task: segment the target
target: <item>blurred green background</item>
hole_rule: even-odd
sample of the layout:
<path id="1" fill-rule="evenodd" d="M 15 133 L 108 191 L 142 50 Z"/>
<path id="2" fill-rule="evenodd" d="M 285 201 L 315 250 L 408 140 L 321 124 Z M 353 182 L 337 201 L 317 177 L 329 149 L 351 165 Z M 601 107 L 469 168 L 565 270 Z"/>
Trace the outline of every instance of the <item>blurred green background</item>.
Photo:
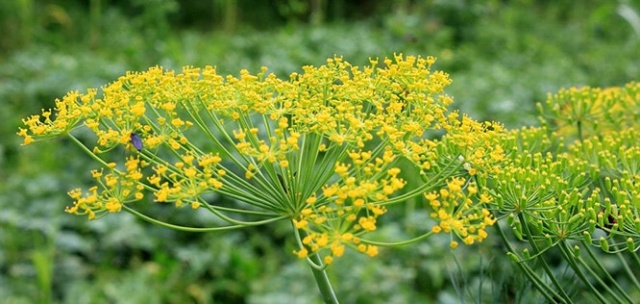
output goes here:
<path id="1" fill-rule="evenodd" d="M 320 299 L 308 266 L 293 256 L 288 223 L 221 234 L 189 234 L 156 227 L 123 213 L 92 222 L 62 212 L 70 202 L 65 192 L 92 182 L 88 171 L 96 166 L 70 143 L 58 140 L 22 147 L 16 133 L 22 118 L 48 108 L 68 91 L 102 86 L 129 70 L 144 70 L 157 64 L 174 70 L 186 65 L 215 65 L 221 74 L 237 74 L 243 67 L 255 72 L 263 65 L 282 78 L 308 64 L 319 65 L 337 53 L 353 64 L 367 64 L 369 57 L 393 56 L 393 52 L 438 57 L 436 68 L 450 73 L 454 81 L 447 91 L 456 101 L 455 106 L 477 119 L 502 121 L 511 128 L 536 123 L 534 105 L 549 93 L 568 86 L 618 86 L 640 78 L 640 1 L 434 0 L 430 1 L 252 0 L 219 0 L 199 1 L 177 0 L 0 0 L 0 144 L 0 303 L 314 303 Z M 535 302 L 537 296 L 512 268 L 497 240 L 450 253 L 447 239 L 435 238 L 421 244 L 397 249 L 385 249 L 374 259 L 348 253 L 328 272 L 343 303 L 452 303 Z M 392 212 L 380 234 L 396 241 L 427 229 L 428 214 L 408 203 L 406 209 Z M 208 220 L 190 210 L 150 205 L 138 207 L 163 219 L 198 225 Z"/>

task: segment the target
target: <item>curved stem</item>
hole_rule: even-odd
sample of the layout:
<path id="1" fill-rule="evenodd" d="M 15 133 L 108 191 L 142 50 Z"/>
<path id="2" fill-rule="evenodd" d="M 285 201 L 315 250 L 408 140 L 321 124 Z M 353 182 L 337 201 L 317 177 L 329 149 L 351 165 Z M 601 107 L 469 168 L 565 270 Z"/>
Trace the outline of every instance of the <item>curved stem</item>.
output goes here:
<path id="1" fill-rule="evenodd" d="M 324 267 L 322 269 L 318 269 L 312 266 L 310 266 L 312 272 L 315 279 L 320 292 L 325 303 L 333 303 L 338 304 L 339 302 L 334 291 L 330 281 L 327 275 L 326 270 Z M 314 254 L 309 257 L 315 264 L 322 265 L 322 262 L 319 255 Z"/>
<path id="2" fill-rule="evenodd" d="M 207 232 L 220 231 L 231 230 L 240 228 L 244 228 L 248 226 L 253 226 L 265 224 L 273 222 L 284 219 L 289 216 L 284 216 L 273 218 L 266 220 L 254 222 L 248 222 L 244 224 L 240 225 L 235 225 L 220 227 L 199 228 L 195 227 L 190 227 L 171 224 L 157 220 L 153 218 L 143 214 L 123 204 L 123 209 L 128 212 L 144 220 L 157 225 L 172 229 L 181 231 L 196 232 Z"/>
<path id="3" fill-rule="evenodd" d="M 321 259 L 319 254 L 317 253 L 310 254 L 307 258 L 307 263 L 311 269 L 317 285 L 325 303 L 339 303 L 332 286 L 330 281 L 326 273 L 326 265 L 324 265 Z M 303 248 L 301 237 L 298 229 L 293 224 L 292 226 L 295 237 L 299 247 Z"/>
<path id="4" fill-rule="evenodd" d="M 427 238 L 433 235 L 434 234 L 431 230 L 430 232 L 426 233 L 415 238 L 403 241 L 395 242 L 381 242 L 363 239 L 361 239 L 362 242 L 368 244 L 379 246 L 392 247 L 398 246 L 402 246 L 412 244 Z"/>
<path id="5" fill-rule="evenodd" d="M 103 167 L 108 168 L 109 168 L 108 164 L 102 159 L 95 154 L 79 140 L 76 137 L 69 133 L 68 136 L 70 139 L 84 151 L 92 158 L 102 165 Z"/>
<path id="6" fill-rule="evenodd" d="M 214 206 L 210 205 L 200 198 L 199 199 L 202 206 L 216 216 L 221 219 L 229 223 L 236 225 L 247 226 L 251 226 L 256 224 L 253 223 L 258 223 L 262 224 L 262 222 L 247 222 L 233 219 L 227 216 L 221 212 Z M 283 219 L 289 216 L 287 215 L 283 215 L 275 218 L 279 219 Z M 276 214 L 265 214 L 268 216 L 276 216 Z M 242 213 L 244 212 L 238 209 L 236 213 Z M 248 214 L 248 211 L 243 213 Z M 230 210 L 232 209 L 227 209 Z"/>

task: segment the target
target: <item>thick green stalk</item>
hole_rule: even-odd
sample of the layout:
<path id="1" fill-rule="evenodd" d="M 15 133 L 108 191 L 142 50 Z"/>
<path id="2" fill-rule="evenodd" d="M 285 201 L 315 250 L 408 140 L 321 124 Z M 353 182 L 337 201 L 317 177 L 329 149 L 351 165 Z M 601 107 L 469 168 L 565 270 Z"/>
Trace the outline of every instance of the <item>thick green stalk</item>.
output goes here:
<path id="1" fill-rule="evenodd" d="M 326 273 L 326 268 L 318 269 L 310 265 L 310 266 L 324 302 L 338 304 L 339 302 L 336 296 L 330 281 Z M 318 265 L 322 265 L 322 262 L 320 258 L 317 254 L 314 254 L 309 257 L 314 263 Z"/>

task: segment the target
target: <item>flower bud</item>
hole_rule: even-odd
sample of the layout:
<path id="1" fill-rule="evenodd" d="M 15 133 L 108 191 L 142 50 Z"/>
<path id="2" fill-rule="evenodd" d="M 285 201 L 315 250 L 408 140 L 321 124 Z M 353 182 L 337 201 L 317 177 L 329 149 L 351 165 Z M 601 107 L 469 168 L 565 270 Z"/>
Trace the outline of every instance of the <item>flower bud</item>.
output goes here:
<path id="1" fill-rule="evenodd" d="M 515 221 L 513 227 L 512 226 L 514 233 L 519 240 L 523 240 L 522 230 L 522 226 L 520 222 L 519 221 Z"/>
<path id="2" fill-rule="evenodd" d="M 518 263 L 522 262 L 521 261 L 520 258 L 513 253 L 511 252 L 507 252 L 508 259 L 509 257 L 513 262 Z"/>
<path id="3" fill-rule="evenodd" d="M 593 240 L 592 239 L 591 233 L 587 232 L 589 231 L 585 231 L 583 232 L 584 240 L 585 242 L 589 244 L 592 244 Z"/>
<path id="4" fill-rule="evenodd" d="M 631 252 L 635 252 L 636 248 L 635 244 L 632 238 L 628 238 L 626 242 L 628 250 Z"/>
<path id="5" fill-rule="evenodd" d="M 609 249 L 609 245 L 607 241 L 604 237 L 600 237 L 599 241 L 601 249 L 608 253 Z"/>
<path id="6" fill-rule="evenodd" d="M 580 247 L 577 245 L 576 244 L 573 248 L 573 253 L 574 257 L 579 257 L 580 255 Z"/>

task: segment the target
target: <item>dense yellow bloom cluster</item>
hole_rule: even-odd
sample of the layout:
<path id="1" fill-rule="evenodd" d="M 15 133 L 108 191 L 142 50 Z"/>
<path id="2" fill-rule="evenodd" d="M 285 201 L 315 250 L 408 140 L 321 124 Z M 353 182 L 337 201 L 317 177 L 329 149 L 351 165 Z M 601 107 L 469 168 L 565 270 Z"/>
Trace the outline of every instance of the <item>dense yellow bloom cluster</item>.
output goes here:
<path id="1" fill-rule="evenodd" d="M 506 135 L 506 131 L 502 125 L 496 122 L 479 122 L 472 119 L 467 116 L 459 117 L 458 113 L 453 112 L 448 115 L 444 129 L 446 133 L 441 140 L 441 142 L 435 141 L 431 145 L 436 148 L 428 152 L 432 165 L 439 167 L 447 166 L 442 161 L 447 161 L 452 158 L 459 158 L 463 163 L 463 168 L 468 175 L 486 178 L 502 170 L 502 164 L 506 159 L 507 154 L 509 151 L 504 148 Z"/>
<path id="2" fill-rule="evenodd" d="M 489 236 L 485 229 L 491 226 L 497 221 L 486 206 L 493 200 L 492 196 L 484 191 L 479 191 L 478 187 L 475 182 L 469 182 L 462 178 L 457 177 L 449 180 L 446 187 L 444 187 L 437 192 L 431 192 L 424 195 L 433 210 L 431 217 L 436 220 L 438 224 L 431 229 L 435 233 L 447 233 L 454 234 L 466 244 L 469 245 L 482 241 Z M 459 245 L 457 241 L 453 240 L 450 244 L 451 248 L 454 249 Z"/>
<path id="3" fill-rule="evenodd" d="M 387 211 L 386 207 L 381 204 L 387 200 L 388 196 L 404 187 L 406 183 L 397 176 L 401 171 L 396 168 L 388 169 L 385 175 L 378 175 L 375 168 L 394 159 L 378 159 L 373 163 L 368 163 L 362 169 L 361 155 L 367 155 L 371 153 L 352 153 L 351 158 L 355 160 L 354 164 L 357 168 L 356 172 L 364 169 L 366 178 L 357 179 L 348 173 L 348 166 L 337 163 L 335 171 L 340 180 L 323 188 L 320 201 L 315 195 L 306 200 L 307 205 L 302 211 L 299 218 L 293 220 L 295 227 L 305 232 L 306 236 L 302 240 L 303 247 L 296 254 L 303 257 L 310 253 L 318 253 L 324 249 L 328 249 L 324 257 L 325 263 L 330 264 L 334 257 L 340 257 L 344 252 L 345 245 L 353 247 L 357 250 L 371 256 L 377 255 L 378 251 L 377 246 L 362 243 L 359 236 L 376 230 L 376 219 Z"/>
<path id="4" fill-rule="evenodd" d="M 353 66 L 339 57 L 328 59 L 327 64 L 319 67 L 307 66 L 284 81 L 263 68 L 256 76 L 243 69 L 238 77 L 218 75 L 213 67 L 198 68 L 186 67 L 179 73 L 154 67 L 144 72 L 130 72 L 98 91 L 92 88 L 85 93 L 71 92 L 56 102 L 56 108 L 22 120 L 26 127 L 19 130 L 25 144 L 55 136 L 67 136 L 91 155 L 103 168 L 91 172 L 97 184 L 85 192 L 77 188 L 69 193 L 75 202 L 67 212 L 86 215 L 91 219 L 110 212 L 125 211 L 130 203 L 151 197 L 157 202 L 205 209 L 229 224 L 241 226 L 264 223 L 272 219 L 289 218 L 302 235 L 297 255 L 319 254 L 327 264 L 343 254 L 345 245 L 371 256 L 377 255 L 377 247 L 361 241 L 363 235 L 376 230 L 378 218 L 385 213 L 389 204 L 401 202 L 393 199 L 407 184 L 401 176 L 400 162 L 413 165 L 415 171 L 406 173 L 426 176 L 424 185 L 412 190 L 414 196 L 446 179 L 445 174 L 429 181 L 441 166 L 441 154 L 464 160 L 463 168 L 471 177 L 480 171 L 485 175 L 494 173 L 496 166 L 505 156 L 505 150 L 493 139 L 504 132 L 500 124 L 480 123 L 446 110 L 453 100 L 442 91 L 451 81 L 446 73 L 430 70 L 435 58 L 396 55 L 379 66 L 377 58 L 364 68 Z M 458 179 L 452 179 L 447 188 L 451 195 L 436 194 L 441 204 L 435 210 L 443 231 L 455 231 L 468 245 L 486 238 L 484 228 L 495 220 L 478 204 L 490 199 L 479 194 L 475 184 L 457 185 Z M 211 201 L 212 193 L 219 193 L 238 202 L 235 207 L 221 206 Z M 432 138 L 438 128 L 447 134 L 441 142 Z M 92 137 L 75 131 L 80 128 L 93 132 Z M 118 147 L 125 147 L 127 158 Z"/>
<path id="5" fill-rule="evenodd" d="M 77 214 L 87 215 L 89 219 L 95 219 L 98 215 L 102 214 L 106 211 L 111 212 L 119 212 L 122 208 L 122 204 L 140 200 L 145 196 L 143 195 L 144 186 L 138 182 L 143 177 L 139 169 L 146 164 L 136 157 L 129 157 L 126 163 L 127 167 L 126 174 L 109 173 L 105 175 L 103 169 L 91 171 L 92 176 L 103 189 L 99 191 L 98 186 L 91 187 L 87 193 L 83 194 L 81 189 L 77 189 L 71 190 L 68 194 L 75 202 L 73 206 L 66 209 L 67 212 Z"/>

